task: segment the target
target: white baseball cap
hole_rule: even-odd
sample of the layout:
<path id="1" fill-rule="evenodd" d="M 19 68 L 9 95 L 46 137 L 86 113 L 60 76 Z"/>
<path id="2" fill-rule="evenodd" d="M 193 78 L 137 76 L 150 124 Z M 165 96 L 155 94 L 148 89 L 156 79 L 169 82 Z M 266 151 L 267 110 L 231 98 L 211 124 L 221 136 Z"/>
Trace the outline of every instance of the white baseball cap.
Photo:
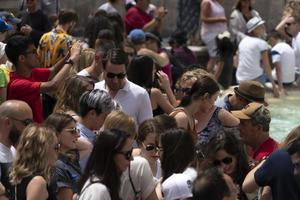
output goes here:
<path id="1" fill-rule="evenodd" d="M 251 32 L 259 26 L 265 23 L 265 21 L 264 21 L 259 17 L 254 17 L 252 18 L 248 21 L 246 25 L 247 27 L 247 32 L 249 33 Z"/>

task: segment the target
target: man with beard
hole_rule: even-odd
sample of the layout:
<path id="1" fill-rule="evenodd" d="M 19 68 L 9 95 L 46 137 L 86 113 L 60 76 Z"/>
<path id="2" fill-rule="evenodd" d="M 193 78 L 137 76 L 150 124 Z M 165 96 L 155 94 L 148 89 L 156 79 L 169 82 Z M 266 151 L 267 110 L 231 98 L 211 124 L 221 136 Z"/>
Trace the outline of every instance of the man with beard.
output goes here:
<path id="1" fill-rule="evenodd" d="M 38 57 L 41 62 L 41 66 L 44 67 L 49 68 L 57 63 L 61 59 L 66 56 L 68 51 L 72 45 L 75 41 L 70 34 L 70 32 L 77 22 L 78 20 L 78 15 L 72 10 L 61 10 L 58 16 L 58 25 L 51 31 L 43 35 L 39 43 L 38 50 Z"/>
<path id="2" fill-rule="evenodd" d="M 15 35 L 9 39 L 5 48 L 5 51 L 8 58 L 13 64 L 16 70 L 10 74 L 10 81 L 7 87 L 7 99 L 13 99 L 25 101 L 31 108 L 33 112 L 33 117 L 34 121 L 39 123 L 43 122 L 43 105 L 41 101 L 41 93 L 47 93 L 56 91 L 59 86 L 67 75 L 71 67 L 73 62 L 77 62 L 80 54 L 81 48 L 79 43 L 75 43 L 70 50 L 70 56 L 68 61 L 67 57 L 61 60 L 55 65 L 50 68 L 39 68 L 40 64 L 37 56 L 36 49 L 31 40 L 24 36 Z"/>
<path id="3" fill-rule="evenodd" d="M 26 102 L 17 100 L 8 100 L 0 105 L 0 176 L 1 184 L 3 184 L 5 188 L 5 192 L 0 190 L 0 197 L 4 195 L 10 198 L 8 199 L 13 199 L 13 190 L 9 182 L 9 169 L 13 161 L 15 152 L 15 148 L 17 144 L 22 131 L 28 125 L 33 122 L 33 117 L 32 110 Z"/>

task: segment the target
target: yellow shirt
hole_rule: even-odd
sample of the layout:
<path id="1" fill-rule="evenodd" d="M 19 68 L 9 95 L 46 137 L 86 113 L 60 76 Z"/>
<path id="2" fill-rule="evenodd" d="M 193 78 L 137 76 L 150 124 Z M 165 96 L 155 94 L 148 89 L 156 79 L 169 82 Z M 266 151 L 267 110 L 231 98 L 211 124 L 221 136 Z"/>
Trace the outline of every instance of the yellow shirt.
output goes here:
<path id="1" fill-rule="evenodd" d="M 69 50 L 75 41 L 72 36 L 68 35 L 63 29 L 56 28 L 51 31 L 47 33 L 44 34 L 40 40 L 38 50 L 38 55 L 41 63 L 41 67 L 43 67 L 48 68 L 53 66 L 54 65 L 67 54 Z"/>

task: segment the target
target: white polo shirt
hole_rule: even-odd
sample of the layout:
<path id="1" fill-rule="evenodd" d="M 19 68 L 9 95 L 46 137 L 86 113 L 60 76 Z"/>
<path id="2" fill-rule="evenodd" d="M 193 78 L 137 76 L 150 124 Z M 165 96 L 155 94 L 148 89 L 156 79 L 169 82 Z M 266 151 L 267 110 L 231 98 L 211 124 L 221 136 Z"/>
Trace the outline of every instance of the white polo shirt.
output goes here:
<path id="1" fill-rule="evenodd" d="M 278 63 L 279 62 L 281 67 L 282 81 L 284 83 L 292 83 L 295 79 L 295 55 L 294 51 L 288 44 L 284 42 L 280 42 L 273 47 L 271 51 L 272 58 L 272 62 L 274 63 Z M 276 68 L 272 70 L 272 75 L 274 80 L 277 80 L 276 72 Z"/>
<path id="2" fill-rule="evenodd" d="M 261 60 L 262 58 L 261 53 L 264 51 L 268 50 L 268 46 L 267 42 L 259 38 L 247 36 L 240 42 L 238 49 L 239 53 L 239 61 L 237 70 L 236 75 L 237 80 L 240 82 L 240 81 L 249 80 L 253 80 L 257 78 L 262 75 L 264 70 L 263 69 L 261 65 Z"/>
<path id="3" fill-rule="evenodd" d="M 148 92 L 143 88 L 133 83 L 126 79 L 126 82 L 124 87 L 118 91 L 115 97 L 114 98 L 121 106 L 122 107 L 122 111 L 131 116 L 135 118 L 137 123 L 140 124 L 144 121 L 153 117 L 151 104 Z M 108 92 L 108 88 L 106 84 L 105 85 L 105 80 L 104 80 L 95 84 L 95 89 L 97 89 L 104 90 Z"/>

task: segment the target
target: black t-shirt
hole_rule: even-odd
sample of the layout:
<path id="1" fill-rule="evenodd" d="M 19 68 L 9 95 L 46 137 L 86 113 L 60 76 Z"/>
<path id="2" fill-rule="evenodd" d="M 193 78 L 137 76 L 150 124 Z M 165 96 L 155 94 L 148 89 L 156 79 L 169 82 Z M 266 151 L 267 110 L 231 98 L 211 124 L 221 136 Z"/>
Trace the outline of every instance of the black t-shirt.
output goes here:
<path id="1" fill-rule="evenodd" d="M 22 13 L 21 16 L 22 21 L 21 22 L 21 26 L 26 25 L 26 24 L 32 27 L 32 31 L 30 35 L 31 39 L 33 40 L 36 47 L 38 47 L 39 41 L 43 34 L 52 30 L 50 29 L 52 28 L 50 22 L 48 18 L 41 10 L 37 10 L 36 12 L 32 13 L 28 13 L 27 11 Z"/>
<path id="2" fill-rule="evenodd" d="M 283 150 L 278 150 L 273 153 L 270 156 L 260 168 L 256 171 L 254 175 L 256 183 L 260 186 L 270 186 L 272 191 L 272 200 L 299 200 L 300 198 L 299 183 L 293 173 L 293 165 L 290 156 L 287 151 Z"/>

